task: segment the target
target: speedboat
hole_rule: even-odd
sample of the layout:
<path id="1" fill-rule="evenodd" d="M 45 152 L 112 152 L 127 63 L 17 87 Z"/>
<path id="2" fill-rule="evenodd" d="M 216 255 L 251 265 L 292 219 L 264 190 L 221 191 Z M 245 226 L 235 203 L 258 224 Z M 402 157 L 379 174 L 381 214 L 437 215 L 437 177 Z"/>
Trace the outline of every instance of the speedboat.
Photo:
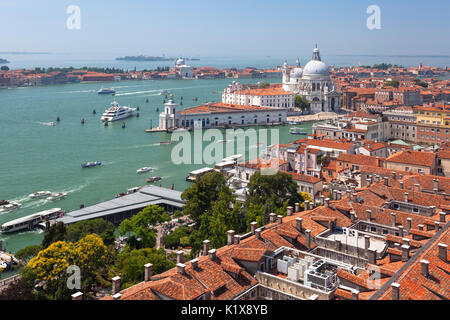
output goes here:
<path id="1" fill-rule="evenodd" d="M 100 166 L 102 163 L 98 161 L 94 162 L 88 162 L 84 164 L 81 165 L 83 169 L 84 168 L 89 168 L 97 166 Z"/>
<path id="2" fill-rule="evenodd" d="M 138 168 L 137 173 L 143 173 L 151 171 L 153 171 L 153 168 L 151 167 L 144 167 L 139 169 Z"/>
<path id="3" fill-rule="evenodd" d="M 10 203 L 8 200 L 0 200 L 0 207 L 6 205 Z"/>
<path id="4" fill-rule="evenodd" d="M 114 94 L 117 92 L 112 88 L 101 88 L 98 92 L 98 94 Z"/>
<path id="5" fill-rule="evenodd" d="M 147 183 L 150 183 L 162 180 L 162 178 L 157 176 L 153 177 L 151 177 L 147 179 L 146 180 Z"/>
<path id="6" fill-rule="evenodd" d="M 133 112 L 137 110 L 136 108 L 132 108 L 124 106 L 119 106 L 119 104 L 115 101 L 111 102 L 111 107 L 104 112 L 101 118 L 102 121 L 106 122 L 110 122 L 119 120 L 127 118 L 133 115 Z"/>
<path id="7" fill-rule="evenodd" d="M 52 195 L 45 200 L 49 201 L 52 201 L 59 200 L 65 197 L 66 197 L 67 193 L 52 193 L 54 194 L 50 194 Z"/>
<path id="8" fill-rule="evenodd" d="M 46 197 L 52 194 L 51 193 L 50 191 L 38 191 L 40 192 L 33 193 L 29 195 L 29 197 L 34 199 L 35 198 L 41 198 Z"/>
<path id="9" fill-rule="evenodd" d="M 20 206 L 21 208 L 21 204 L 16 202 L 12 202 L 6 205 L 0 206 L 0 212 L 8 212 L 19 208 Z"/>
<path id="10" fill-rule="evenodd" d="M 171 141 L 162 141 L 161 140 L 160 145 L 165 144 L 171 144 Z"/>

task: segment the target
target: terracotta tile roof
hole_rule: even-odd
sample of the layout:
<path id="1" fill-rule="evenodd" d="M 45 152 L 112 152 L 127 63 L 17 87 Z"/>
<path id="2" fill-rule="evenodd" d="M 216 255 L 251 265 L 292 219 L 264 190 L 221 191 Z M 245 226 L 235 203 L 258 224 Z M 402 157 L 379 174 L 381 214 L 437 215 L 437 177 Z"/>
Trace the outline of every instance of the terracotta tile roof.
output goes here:
<path id="1" fill-rule="evenodd" d="M 352 164 L 360 165 L 365 166 L 370 166 L 377 167 L 379 163 L 379 161 L 377 157 L 362 155 L 364 154 L 350 154 L 342 153 L 338 156 L 337 161 L 339 161 L 348 162 Z"/>
<path id="2" fill-rule="evenodd" d="M 255 262 L 260 261 L 263 255 L 266 254 L 267 249 L 246 248 L 235 248 L 232 254 L 232 258 L 238 260 L 250 261 Z"/>
<path id="3" fill-rule="evenodd" d="M 314 184 L 321 182 L 321 179 L 316 177 L 290 172 L 280 170 L 280 171 L 291 175 L 293 180 L 298 181 L 305 182 L 309 183 Z"/>
<path id="4" fill-rule="evenodd" d="M 239 105 L 222 103 L 223 102 L 216 102 L 212 103 L 203 105 L 189 108 L 179 111 L 179 114 L 183 115 L 198 114 L 207 114 L 224 113 L 228 113 L 248 111 L 255 111 L 264 112 L 277 110 L 275 108 L 254 106 Z"/>
<path id="5" fill-rule="evenodd" d="M 398 163 L 415 165 L 429 167 L 433 167 L 435 161 L 436 155 L 435 153 L 415 151 L 408 150 L 406 151 L 402 151 L 398 153 L 392 155 L 386 159 L 387 162 L 391 162 Z"/>

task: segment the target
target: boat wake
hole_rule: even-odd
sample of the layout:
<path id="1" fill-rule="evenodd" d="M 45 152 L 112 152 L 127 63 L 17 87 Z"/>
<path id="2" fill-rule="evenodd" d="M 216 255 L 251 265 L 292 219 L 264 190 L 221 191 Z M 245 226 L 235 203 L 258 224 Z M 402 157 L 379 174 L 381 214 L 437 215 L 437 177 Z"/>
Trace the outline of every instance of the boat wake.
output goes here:
<path id="1" fill-rule="evenodd" d="M 56 124 L 53 122 L 41 122 L 37 121 L 39 122 L 33 122 L 40 125 L 49 126 L 53 126 Z"/>

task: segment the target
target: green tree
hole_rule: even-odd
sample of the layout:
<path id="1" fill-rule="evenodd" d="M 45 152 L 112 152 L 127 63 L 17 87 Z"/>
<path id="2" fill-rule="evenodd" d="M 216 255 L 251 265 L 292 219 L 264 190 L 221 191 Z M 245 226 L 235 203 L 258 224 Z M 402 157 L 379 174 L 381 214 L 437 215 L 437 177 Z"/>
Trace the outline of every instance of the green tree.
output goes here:
<path id="1" fill-rule="evenodd" d="M 41 246 L 39 245 L 30 245 L 18 251 L 17 252 L 15 255 L 17 258 L 25 262 L 25 264 L 28 263 L 29 260 L 37 255 L 41 249 Z"/>
<path id="2" fill-rule="evenodd" d="M 189 237 L 189 233 L 187 232 L 188 228 L 186 227 L 180 227 L 164 237 L 163 240 L 165 247 L 171 248 L 173 249 L 178 248 L 181 244 L 181 239 L 187 237 Z"/>
<path id="3" fill-rule="evenodd" d="M 66 232 L 66 228 L 64 224 L 65 223 L 60 222 L 59 223 L 52 225 L 46 233 L 42 242 L 42 248 L 44 249 L 50 246 L 52 243 L 65 240 Z"/>
<path id="4" fill-rule="evenodd" d="M 399 81 L 397 80 L 394 80 L 386 82 L 387 87 L 388 86 L 391 86 L 397 88 L 399 87 Z"/>
<path id="5" fill-rule="evenodd" d="M 304 111 L 310 108 L 310 103 L 303 97 L 299 95 L 295 95 L 294 100 L 295 98 L 295 108 L 300 109 L 303 111 Z"/>
<path id="6" fill-rule="evenodd" d="M 101 218 L 97 219 L 82 221 L 69 225 L 66 229 L 65 241 L 75 242 L 79 240 L 89 234 L 96 234 L 100 236 L 106 245 L 110 245 L 114 243 L 114 233 L 115 227 L 112 223 Z"/>

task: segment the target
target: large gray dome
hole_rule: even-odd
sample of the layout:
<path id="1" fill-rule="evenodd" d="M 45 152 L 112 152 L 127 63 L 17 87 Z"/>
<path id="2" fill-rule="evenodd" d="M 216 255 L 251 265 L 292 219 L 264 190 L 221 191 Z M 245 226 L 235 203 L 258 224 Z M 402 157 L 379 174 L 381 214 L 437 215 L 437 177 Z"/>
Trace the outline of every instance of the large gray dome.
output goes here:
<path id="1" fill-rule="evenodd" d="M 308 62 L 303 70 L 303 75 L 315 75 L 328 76 L 329 74 L 329 69 L 327 65 L 324 62 L 316 60 L 310 60 L 312 61 Z"/>

